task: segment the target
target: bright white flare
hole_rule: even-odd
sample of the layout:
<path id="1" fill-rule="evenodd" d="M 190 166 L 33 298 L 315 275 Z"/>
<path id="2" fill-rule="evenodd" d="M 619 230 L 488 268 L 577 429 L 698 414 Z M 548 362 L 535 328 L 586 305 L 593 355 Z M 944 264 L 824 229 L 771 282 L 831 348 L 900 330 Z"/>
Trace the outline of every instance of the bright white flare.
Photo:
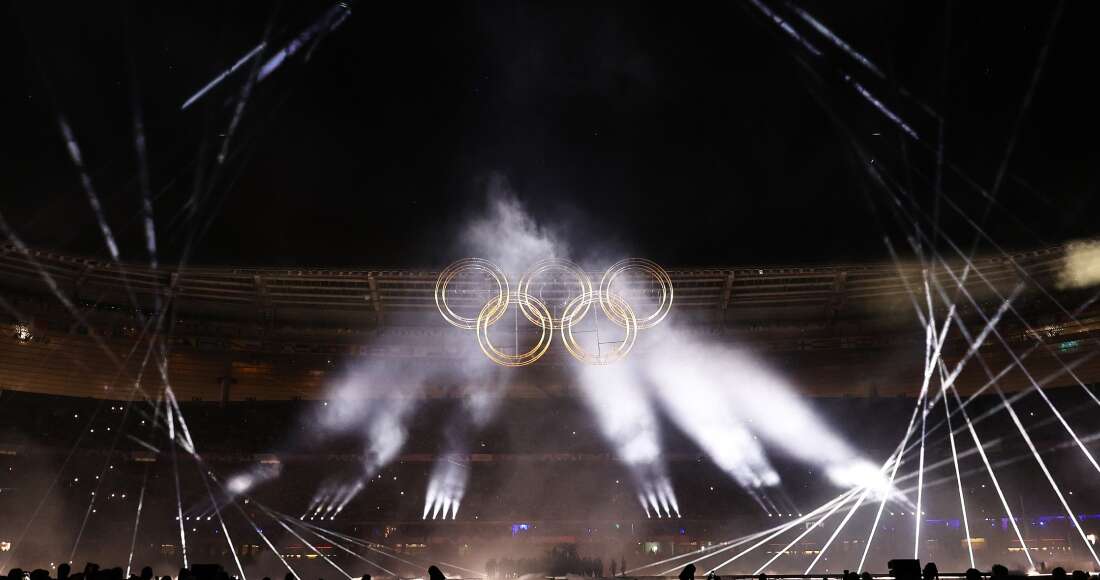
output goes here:
<path id="1" fill-rule="evenodd" d="M 1073 242 L 1067 245 L 1065 263 L 1058 277 L 1058 287 L 1063 288 L 1081 288 L 1100 284 L 1100 241 L 1095 240 Z"/>
<path id="2" fill-rule="evenodd" d="M 465 492 L 465 488 L 468 477 L 468 467 L 455 461 L 447 460 L 438 462 L 434 465 L 426 496 L 422 519 L 436 519 L 441 513 L 443 519 L 455 519 L 462 499 Z"/>

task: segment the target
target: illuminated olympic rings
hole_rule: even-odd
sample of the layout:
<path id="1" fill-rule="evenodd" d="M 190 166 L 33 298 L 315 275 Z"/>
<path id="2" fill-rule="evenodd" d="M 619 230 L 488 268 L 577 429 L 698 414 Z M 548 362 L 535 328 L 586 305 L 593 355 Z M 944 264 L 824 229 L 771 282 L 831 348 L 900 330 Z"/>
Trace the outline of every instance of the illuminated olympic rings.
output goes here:
<path id="1" fill-rule="evenodd" d="M 492 278 L 497 288 L 495 307 L 488 315 L 489 324 L 496 322 L 506 312 L 508 302 L 502 299 L 509 295 L 508 279 L 501 269 L 487 260 L 476 258 L 470 258 L 456 261 L 440 272 L 435 289 L 435 300 L 438 309 L 447 322 L 459 328 L 467 330 L 477 329 L 478 319 L 460 316 L 453 311 L 447 301 L 447 291 L 450 284 L 458 274 L 467 271 L 480 271 Z"/>
<path id="2" fill-rule="evenodd" d="M 611 266 L 603 275 L 598 290 L 594 290 L 588 274 L 577 265 L 567 260 L 552 258 L 539 261 L 521 277 L 515 290 L 510 290 L 508 278 L 499 267 L 483 259 L 470 258 L 456 261 L 440 272 L 435 289 L 435 302 L 442 316 L 449 324 L 465 330 L 475 330 L 480 348 L 491 361 L 502 366 L 517 367 L 532 364 L 548 351 L 555 331 L 560 331 L 566 349 L 574 358 L 589 364 L 609 364 L 624 358 L 633 347 L 639 330 L 651 328 L 664 320 L 671 308 L 674 294 L 671 278 L 663 268 L 652 261 L 641 259 L 625 259 Z M 541 330 L 538 341 L 529 351 L 507 354 L 492 344 L 488 334 L 489 328 L 503 317 L 509 305 L 515 305 L 528 321 Z M 586 317 L 593 303 L 598 303 L 605 316 L 625 331 L 622 340 L 615 342 L 615 347 L 606 352 L 590 353 L 581 348 L 574 334 L 574 326 Z M 652 313 L 639 318 L 625 297 L 612 289 L 612 284 L 626 271 L 639 272 L 653 278 L 657 285 L 658 305 Z M 569 299 L 558 317 L 553 316 L 544 301 L 533 294 L 532 283 L 538 276 L 551 271 L 562 272 L 575 281 L 580 289 L 579 294 Z M 466 317 L 456 313 L 448 301 L 448 292 L 471 293 L 470 283 L 456 281 L 456 277 L 467 272 L 480 272 L 490 279 L 496 291 L 482 306 L 477 317 Z"/>

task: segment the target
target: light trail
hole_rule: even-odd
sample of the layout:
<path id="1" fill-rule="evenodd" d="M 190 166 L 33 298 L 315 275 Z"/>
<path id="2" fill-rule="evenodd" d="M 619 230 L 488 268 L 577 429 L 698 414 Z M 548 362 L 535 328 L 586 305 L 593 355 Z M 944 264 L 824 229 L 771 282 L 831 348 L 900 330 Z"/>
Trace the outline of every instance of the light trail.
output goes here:
<path id="1" fill-rule="evenodd" d="M 927 402 L 925 403 L 921 411 L 921 440 L 919 452 L 918 475 L 916 513 L 921 514 L 922 506 L 924 482 L 925 458 L 926 420 L 928 412 Z M 921 517 L 916 517 L 915 522 L 914 559 L 919 559 Z"/>
<path id="2" fill-rule="evenodd" d="M 360 554 L 351 550 L 344 546 L 334 539 L 323 534 L 312 526 L 307 525 L 302 522 L 294 520 L 292 517 L 289 521 L 309 531 L 314 535 L 323 540 L 328 542 L 364 562 L 369 564 L 374 567 L 395 578 L 399 578 L 400 575 L 371 560 L 366 558 Z"/>
<path id="3" fill-rule="evenodd" d="M 130 414 L 133 400 L 138 394 L 143 392 L 140 385 L 143 378 L 146 367 L 155 344 L 155 336 L 150 336 L 149 345 L 143 358 L 137 377 L 129 394 L 125 409 L 114 432 L 109 450 L 95 482 L 89 503 L 80 527 L 77 532 L 71 552 L 69 556 L 69 561 L 73 560 L 90 517 L 95 511 L 95 507 L 100 489 L 107 476 L 109 468 L 113 469 L 111 462 L 111 456 L 116 448 L 125 428 L 125 424 Z M 135 343 L 134 349 L 138 346 L 154 320 L 148 320 L 139 339 Z"/>
<path id="4" fill-rule="evenodd" d="M 862 554 L 857 570 L 863 570 L 866 559 L 890 492 L 894 487 L 894 483 L 898 469 L 902 462 L 908 440 L 913 433 L 917 414 L 921 409 L 927 394 L 926 388 L 920 394 L 904 436 L 894 457 L 894 461 L 889 480 L 889 488 L 881 499 Z"/>
<path id="5" fill-rule="evenodd" d="M 856 489 L 852 489 L 821 506 L 805 516 L 795 519 L 788 523 L 778 527 L 776 531 L 769 534 L 749 547 L 724 561 L 720 564 L 711 568 L 708 572 L 715 572 L 725 566 L 735 561 L 776 537 L 796 526 L 814 517 L 820 512 L 831 508 L 835 505 L 843 505 L 854 493 Z M 666 575 L 676 570 L 675 567 L 661 574 Z M 716 552 L 707 556 L 708 558 L 718 554 Z"/>
<path id="6" fill-rule="evenodd" d="M 172 407 L 168 401 L 165 401 L 171 453 L 171 459 L 175 485 L 177 509 L 177 519 L 179 526 L 181 545 L 181 552 L 184 568 L 189 568 L 186 544 L 186 535 L 183 514 L 176 445 L 174 412 Z"/>
<path id="7" fill-rule="evenodd" d="M 1033 388 L 1047 404 L 1065 429 L 1075 441 L 1086 458 L 1098 473 L 1100 473 L 1100 465 L 1080 440 L 1073 428 L 1069 425 L 1062 414 L 1053 403 L 1031 374 L 1020 362 L 1018 356 L 999 331 L 993 329 L 993 333 L 1009 355 L 1016 361 L 1021 371 Z M 962 292 L 980 317 L 988 326 L 989 320 L 982 310 L 980 306 L 967 289 L 962 288 Z M 948 269 L 948 274 L 957 282 L 953 272 Z M 1000 396 L 1006 401 L 1006 408 L 1011 408 L 1006 397 Z M 994 387 L 1000 392 L 999 386 Z M 984 367 L 984 359 L 982 362 Z"/>
<path id="8" fill-rule="evenodd" d="M 208 478 L 213 476 L 205 469 L 204 464 L 198 454 L 193 451 L 191 452 L 201 479 L 211 501 L 214 513 L 217 518 L 229 550 L 232 555 L 239 572 L 241 580 L 247 580 L 235 547 L 221 513 L 219 503 L 215 497 L 209 483 Z"/>
<path id="9" fill-rule="evenodd" d="M 256 505 L 278 524 L 304 544 L 311 550 L 346 577 L 349 580 L 355 580 L 351 575 L 325 555 L 321 551 L 284 523 L 281 518 L 258 503 Z"/>
<path id="10" fill-rule="evenodd" d="M 956 400 L 959 404 L 965 422 L 975 444 L 975 448 L 979 454 L 992 481 L 993 485 L 1010 521 L 1031 569 L 1035 569 L 1035 566 L 1021 532 L 1012 513 L 1009 503 L 1006 499 L 985 451 L 965 409 L 962 409 L 962 401 L 956 389 L 950 386 Z M 956 472 L 958 469 L 958 464 L 956 458 Z M 962 491 L 960 487 L 960 500 Z"/>
<path id="11" fill-rule="evenodd" d="M 300 522 L 301 525 L 325 532 L 332 535 L 343 539 L 355 545 L 362 547 L 386 557 L 388 557 L 409 565 L 422 568 L 429 563 L 423 562 L 415 562 L 402 558 L 379 549 L 375 546 L 386 547 L 373 543 L 364 541 L 354 537 L 336 531 L 312 524 Z M 483 571 L 474 570 L 466 568 L 449 563 L 440 561 L 439 563 L 454 569 L 484 577 L 487 574 Z M 449 572 L 444 570 L 445 575 L 454 575 Z"/>
<path id="12" fill-rule="evenodd" d="M 1100 564 L 1100 558 L 1085 533 L 1048 468 L 1013 408 L 998 386 L 996 390 L 1001 397 L 1010 416 L 1051 486 L 1067 514 L 1067 518 L 1072 522 L 1094 561 Z"/>
<path id="13" fill-rule="evenodd" d="M 962 518 L 966 537 L 966 542 L 970 566 L 971 568 L 975 567 L 972 536 L 970 530 L 965 501 L 965 497 L 961 481 L 962 477 L 960 472 L 957 449 L 955 441 L 954 432 L 951 425 L 951 413 L 949 407 L 949 402 L 945 393 L 943 401 L 943 406 L 945 411 L 950 447 L 954 468 Z M 951 387 L 944 382 L 943 364 L 940 365 L 941 381 L 945 389 Z M 922 512 L 918 511 L 918 520 L 924 519 L 921 516 Z"/>
<path id="14" fill-rule="evenodd" d="M 769 20 L 773 22 L 786 34 L 797 42 L 813 55 L 819 57 L 822 55 L 821 51 L 797 32 L 788 22 L 758 0 L 750 0 L 750 3 L 755 7 Z"/>
<path id="15" fill-rule="evenodd" d="M 815 29 L 820 34 L 829 40 L 854 60 L 862 65 L 868 70 L 881 79 L 886 80 L 886 75 L 869 59 L 864 56 L 853 48 L 846 42 L 807 12 L 800 7 L 792 3 L 786 2 L 787 7 Z"/>
<path id="16" fill-rule="evenodd" d="M 862 506 L 865 500 L 871 491 L 871 487 L 865 487 L 863 491 L 849 510 L 843 519 L 838 525 L 820 550 L 805 570 L 804 574 L 809 575 L 813 568 L 824 555 L 839 534 L 844 528 L 858 509 Z"/>
<path id="17" fill-rule="evenodd" d="M 208 93 L 211 90 L 249 61 L 261 53 L 266 46 L 266 42 L 260 42 L 228 68 L 223 71 L 215 77 L 190 97 L 181 105 L 180 110 L 185 110 Z"/>
<path id="18" fill-rule="evenodd" d="M 844 505 L 844 502 L 837 502 L 825 515 L 808 526 L 785 546 L 779 550 L 769 559 L 760 566 L 752 575 L 758 575 L 779 558 L 787 553 L 793 546 L 820 526 L 830 517 Z M 731 561 L 740 556 L 740 554 L 729 560 Z M 722 566 L 717 566 L 713 571 Z"/>
<path id="19" fill-rule="evenodd" d="M 136 540 L 139 527 L 147 481 L 148 471 L 148 465 L 146 465 L 143 476 L 138 501 L 133 531 L 125 575 L 126 578 L 129 578 L 136 544 Z"/>

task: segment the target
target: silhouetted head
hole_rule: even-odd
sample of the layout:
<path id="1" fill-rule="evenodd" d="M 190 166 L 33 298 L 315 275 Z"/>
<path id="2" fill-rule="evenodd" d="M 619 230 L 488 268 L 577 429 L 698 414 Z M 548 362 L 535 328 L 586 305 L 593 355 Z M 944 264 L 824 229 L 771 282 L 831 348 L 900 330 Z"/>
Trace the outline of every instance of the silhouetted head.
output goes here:
<path id="1" fill-rule="evenodd" d="M 436 565 L 431 565 L 428 570 L 429 580 L 446 580 L 446 578 Z"/>
<path id="2" fill-rule="evenodd" d="M 1051 577 L 1054 579 L 1060 579 L 1064 580 L 1067 576 L 1066 570 L 1062 567 L 1055 567 L 1051 572 Z"/>
<path id="3" fill-rule="evenodd" d="M 767 580 L 767 576 L 765 573 L 761 573 L 757 576 L 757 580 Z"/>
<path id="4" fill-rule="evenodd" d="M 29 575 L 32 580 L 50 580 L 49 572 L 43 569 L 35 569 Z"/>
<path id="5" fill-rule="evenodd" d="M 142 568 L 140 575 L 141 580 L 151 580 L 153 577 L 153 571 L 151 567 L 147 566 Z"/>
<path id="6" fill-rule="evenodd" d="M 285 580 L 297 580 L 293 574 L 289 572 L 285 574 L 284 579 Z"/>
<path id="7" fill-rule="evenodd" d="M 872 575 L 868 572 L 864 571 L 864 572 L 860 574 L 860 579 L 863 580 L 872 580 Z"/>
<path id="8" fill-rule="evenodd" d="M 982 573 L 978 570 L 974 568 L 969 568 L 965 573 L 966 580 L 982 580 Z"/>
<path id="9" fill-rule="evenodd" d="M 361 578 L 361 580 L 371 580 L 371 575 L 367 574 L 364 574 Z"/>
<path id="10" fill-rule="evenodd" d="M 995 564 L 991 570 L 991 576 L 994 578 L 1004 578 L 1008 576 L 1008 569 L 1004 566 L 999 564 Z M 1064 569 L 1063 572 L 1064 575 Z"/>
<path id="11" fill-rule="evenodd" d="M 688 564 L 681 572 L 679 575 L 679 580 L 694 580 L 696 568 L 693 564 Z"/>
<path id="12" fill-rule="evenodd" d="M 938 568 L 934 562 L 929 562 L 924 566 L 922 576 L 924 580 L 932 580 L 938 577 Z"/>
<path id="13" fill-rule="evenodd" d="M 7 576 L 10 580 L 22 580 L 24 575 L 24 571 L 20 568 L 12 568 L 9 572 Z"/>
<path id="14" fill-rule="evenodd" d="M 64 563 L 57 567 L 57 576 L 58 580 L 66 580 L 69 576 L 71 571 L 71 567 L 68 563 Z"/>

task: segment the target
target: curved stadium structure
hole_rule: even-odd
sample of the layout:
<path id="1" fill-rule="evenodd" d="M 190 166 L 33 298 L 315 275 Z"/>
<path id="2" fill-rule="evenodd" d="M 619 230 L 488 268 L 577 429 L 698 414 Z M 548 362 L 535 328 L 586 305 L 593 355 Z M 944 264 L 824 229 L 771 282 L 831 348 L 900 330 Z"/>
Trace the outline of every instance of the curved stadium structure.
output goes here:
<path id="1" fill-rule="evenodd" d="M 461 333 L 443 323 L 437 312 L 433 294 L 437 270 L 271 268 L 267 267 L 162 269 L 158 270 L 42 251 L 24 254 L 9 245 L 0 253 L 0 286 L 9 305 L 0 363 L 4 390 L 123 399 L 117 388 L 124 382 L 102 345 L 128 364 L 128 379 L 136 376 L 141 357 L 127 355 L 142 332 L 142 319 L 152 319 L 159 303 L 171 309 L 169 379 L 182 401 L 322 399 L 323 386 L 346 361 L 374 357 L 446 359 L 458 355 L 450 347 Z M 914 326 L 913 299 L 923 299 L 922 270 L 915 266 L 876 263 L 803 267 L 748 266 L 716 268 L 671 268 L 676 295 L 674 318 L 696 331 L 763 354 L 776 365 L 794 371 L 796 384 L 812 395 L 916 394 L 920 384 L 920 365 L 896 354 L 923 347 L 923 330 Z M 1065 267 L 1065 247 L 1050 247 L 1003 256 L 977 258 L 966 288 L 990 313 L 1023 282 L 1028 282 L 1013 307 L 1030 322 L 1029 328 L 1007 315 L 1001 335 L 1024 350 L 1040 337 L 1048 347 L 1031 353 L 1027 366 L 1037 378 L 1058 372 L 1057 354 L 1091 351 L 1100 320 L 1100 306 L 1089 302 L 1088 291 L 1057 291 L 1059 274 Z M 568 392 L 550 357 L 509 392 L 510 396 L 531 397 Z M 1100 378 L 1100 362 L 1089 358 L 1074 370 L 1086 383 Z M 966 392 L 987 382 L 979 369 L 970 367 L 957 384 Z M 963 338 L 953 334 L 943 349 L 948 363 L 967 350 Z M 83 317 L 77 320 L 44 282 L 45 271 Z M 1001 368 L 1012 360 L 995 344 L 987 344 L 991 365 Z M 1013 391 L 1029 384 L 1019 372 L 1009 372 L 1000 383 Z M 952 287 L 951 275 L 963 276 L 963 264 L 953 264 L 954 273 L 932 272 L 944 289 Z M 982 321 L 962 298 L 958 312 L 975 329 Z M 1053 291 L 1068 310 L 1084 306 L 1079 312 L 1062 311 L 1043 297 Z M 1053 384 L 1074 384 L 1072 376 L 1052 376 Z M 135 313 L 131 296 L 143 311 Z M 430 392 L 444 396 L 443 386 Z"/>

